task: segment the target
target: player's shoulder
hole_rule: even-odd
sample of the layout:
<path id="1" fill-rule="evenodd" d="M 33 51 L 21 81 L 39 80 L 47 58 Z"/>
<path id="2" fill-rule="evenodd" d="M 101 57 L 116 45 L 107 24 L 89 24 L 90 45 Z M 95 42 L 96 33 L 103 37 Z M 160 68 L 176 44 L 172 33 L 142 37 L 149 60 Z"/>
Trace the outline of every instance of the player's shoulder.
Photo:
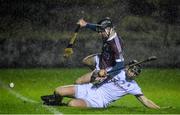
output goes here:
<path id="1" fill-rule="evenodd" d="M 106 40 L 108 41 L 112 41 L 116 39 L 114 38 L 118 38 L 117 33 L 115 33 Z"/>

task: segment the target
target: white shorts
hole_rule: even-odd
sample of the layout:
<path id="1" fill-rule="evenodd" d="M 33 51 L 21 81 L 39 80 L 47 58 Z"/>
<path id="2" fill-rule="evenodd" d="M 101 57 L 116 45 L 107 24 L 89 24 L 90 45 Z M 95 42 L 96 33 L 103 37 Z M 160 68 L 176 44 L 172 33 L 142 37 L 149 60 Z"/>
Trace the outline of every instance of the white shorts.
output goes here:
<path id="1" fill-rule="evenodd" d="M 101 99 L 103 99 L 101 95 L 100 95 L 101 93 L 95 88 L 92 89 L 92 87 L 91 89 L 92 85 L 90 82 L 89 84 L 75 85 L 75 91 L 76 89 L 75 93 L 75 97 L 79 99 L 81 99 L 85 101 L 87 105 L 87 107 L 100 108 L 104 108 L 103 104 L 103 100 Z"/>
<path id="2" fill-rule="evenodd" d="M 103 84 L 101 87 L 97 88 L 92 88 L 93 83 L 79 85 L 75 85 L 75 98 L 81 99 L 85 101 L 88 107 L 99 108 L 105 108 L 112 102 L 122 97 L 127 94 L 137 95 L 138 94 L 142 94 L 141 90 L 137 83 L 134 80 L 130 82 L 125 80 L 125 73 L 124 71 L 120 71 L 122 72 L 117 75 L 112 79 L 116 80 L 108 83 Z"/>

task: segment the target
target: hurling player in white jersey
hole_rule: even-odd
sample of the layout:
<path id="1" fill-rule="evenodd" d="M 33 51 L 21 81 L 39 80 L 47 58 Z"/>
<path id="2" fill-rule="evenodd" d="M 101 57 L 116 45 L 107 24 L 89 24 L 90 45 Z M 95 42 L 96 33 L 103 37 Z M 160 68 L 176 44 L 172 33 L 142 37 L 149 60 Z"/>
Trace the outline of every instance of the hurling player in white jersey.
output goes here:
<path id="1" fill-rule="evenodd" d="M 44 102 L 44 104 L 51 105 L 62 105 L 62 101 L 63 97 L 68 97 L 73 98 L 68 104 L 68 106 L 79 107 L 99 108 L 104 108 L 108 107 L 109 104 L 121 98 L 126 95 L 133 95 L 145 106 L 149 108 L 155 109 L 159 109 L 160 107 L 146 97 L 144 95 L 139 86 L 134 79 L 139 75 L 141 71 L 140 66 L 137 65 L 130 68 L 126 68 L 122 70 L 121 71 L 120 73 L 116 75 L 110 80 L 106 83 L 99 87 L 94 87 L 93 89 L 93 84 L 91 83 L 74 85 L 62 86 L 56 87 L 54 95 L 52 95 L 42 96 L 41 98 Z"/>

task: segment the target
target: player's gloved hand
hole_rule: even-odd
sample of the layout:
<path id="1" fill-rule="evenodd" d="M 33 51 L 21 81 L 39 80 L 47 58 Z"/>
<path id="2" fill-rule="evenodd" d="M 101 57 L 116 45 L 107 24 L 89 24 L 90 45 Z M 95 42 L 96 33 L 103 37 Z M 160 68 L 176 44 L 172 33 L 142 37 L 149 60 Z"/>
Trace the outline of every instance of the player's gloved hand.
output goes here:
<path id="1" fill-rule="evenodd" d="M 73 53 L 72 45 L 68 45 L 67 49 L 66 47 L 64 51 L 64 56 L 65 58 L 69 58 Z"/>
<path id="2" fill-rule="evenodd" d="M 107 71 L 105 69 L 101 69 L 100 71 L 99 69 L 98 76 L 101 77 L 106 77 L 107 75 Z"/>
<path id="3" fill-rule="evenodd" d="M 98 76 L 99 78 L 98 73 L 99 71 L 98 70 L 94 70 L 91 77 L 90 82 L 95 82 L 95 80 Z"/>

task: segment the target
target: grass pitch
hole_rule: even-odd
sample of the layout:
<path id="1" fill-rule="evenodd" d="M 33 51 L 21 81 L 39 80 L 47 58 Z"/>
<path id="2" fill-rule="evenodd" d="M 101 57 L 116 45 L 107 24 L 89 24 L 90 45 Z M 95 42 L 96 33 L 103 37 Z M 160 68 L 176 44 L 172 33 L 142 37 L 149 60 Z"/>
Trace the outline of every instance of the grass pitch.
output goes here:
<path id="1" fill-rule="evenodd" d="M 40 98 L 40 96 L 52 93 L 57 86 L 64 85 L 73 84 L 76 79 L 90 70 L 82 68 L 80 69 L 0 69 L 0 114 L 32 114 L 30 113 L 37 114 L 86 114 L 121 114 L 119 113 L 128 114 L 132 114 L 136 113 L 141 114 L 155 113 L 162 114 L 176 114 L 180 113 L 180 84 L 179 86 L 180 80 L 180 73 L 179 69 L 144 69 L 137 81 L 143 92 L 144 92 L 145 96 L 152 100 L 160 106 L 165 108 L 159 110 L 155 110 L 149 109 L 143 106 L 135 97 L 130 95 L 126 96 L 111 104 L 108 108 L 104 109 L 86 109 L 62 106 L 57 106 L 53 107 L 47 106 L 42 105 Z M 15 86 L 14 88 L 10 88 L 9 85 L 10 82 L 14 82 Z M 69 101 L 69 99 L 65 98 L 65 102 Z"/>

